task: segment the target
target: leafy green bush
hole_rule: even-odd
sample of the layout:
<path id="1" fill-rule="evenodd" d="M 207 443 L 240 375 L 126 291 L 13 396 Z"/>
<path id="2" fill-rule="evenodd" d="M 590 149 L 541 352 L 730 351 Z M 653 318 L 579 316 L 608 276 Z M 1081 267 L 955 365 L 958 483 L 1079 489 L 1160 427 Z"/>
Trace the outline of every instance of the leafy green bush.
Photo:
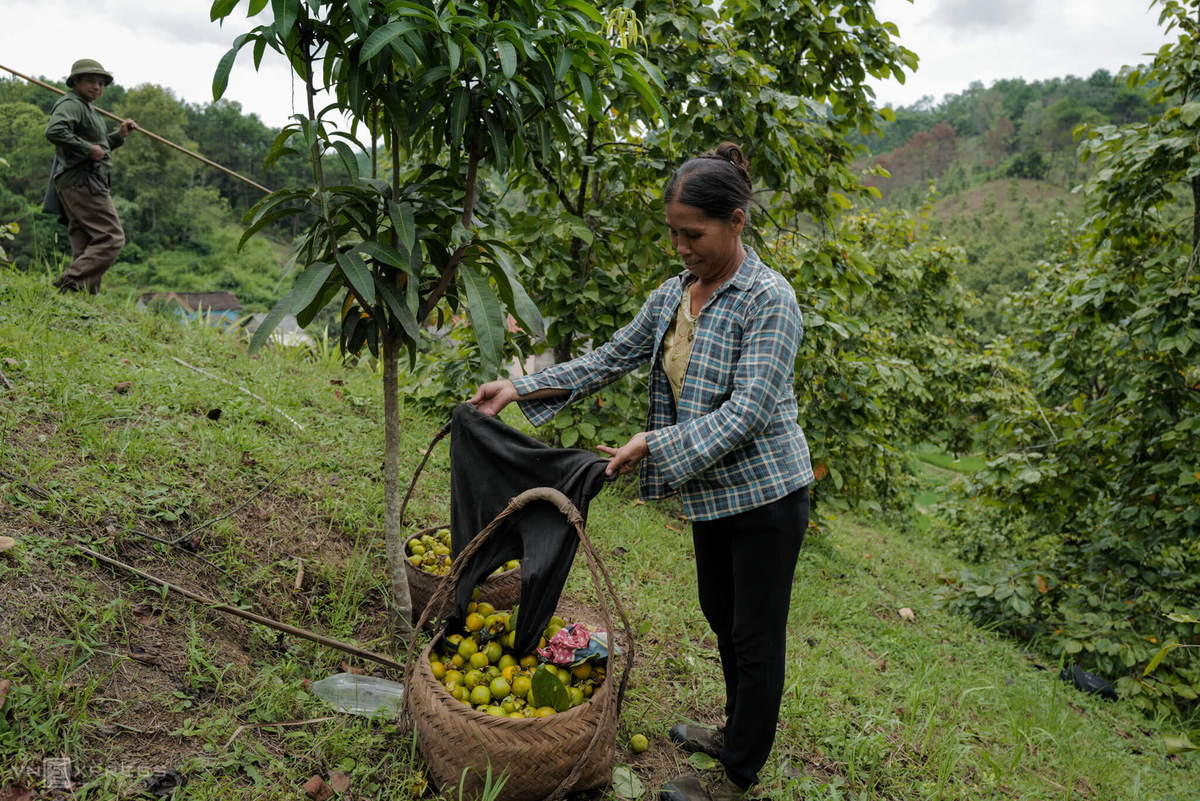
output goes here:
<path id="1" fill-rule="evenodd" d="M 1081 149 L 1099 162 L 1085 192 L 1093 216 L 1083 231 L 1058 230 L 1055 256 L 1041 266 L 1029 289 L 1015 297 L 1010 326 L 1015 358 L 1027 371 L 1033 392 L 988 418 L 988 428 L 1005 441 L 1007 452 L 964 480 L 964 495 L 997 511 L 992 521 L 964 512 L 957 521 L 964 542 L 981 539 L 971 527 L 1015 520 L 1042 535 L 1040 553 L 1029 542 L 1011 541 L 1012 553 L 991 568 L 991 575 L 1041 576 L 1047 588 L 1028 615 L 1014 609 L 973 609 L 1012 631 L 1023 626 L 1046 635 L 1050 649 L 1116 680 L 1118 691 L 1138 706 L 1163 714 L 1188 714 L 1200 707 L 1200 665 L 1185 661 L 1161 668 L 1152 678 L 1140 671 L 1164 642 L 1200 643 L 1200 627 L 1161 615 L 1200 606 L 1200 382 L 1195 363 L 1200 351 L 1200 290 L 1193 265 L 1200 239 L 1200 206 L 1192 202 L 1191 227 L 1172 224 L 1177 198 L 1200 186 L 1192 160 L 1200 103 L 1181 102 L 1145 124 L 1096 127 Z M 1151 102 L 1173 94 L 1185 102 L 1200 76 L 1193 46 L 1200 34 L 1195 2 L 1166 1 L 1162 17 L 1181 32 L 1178 42 L 1160 49 L 1151 68 L 1129 74 L 1130 84 L 1152 81 Z M 967 609 L 967 594 L 991 578 L 958 579 L 947 592 L 947 601 Z"/>

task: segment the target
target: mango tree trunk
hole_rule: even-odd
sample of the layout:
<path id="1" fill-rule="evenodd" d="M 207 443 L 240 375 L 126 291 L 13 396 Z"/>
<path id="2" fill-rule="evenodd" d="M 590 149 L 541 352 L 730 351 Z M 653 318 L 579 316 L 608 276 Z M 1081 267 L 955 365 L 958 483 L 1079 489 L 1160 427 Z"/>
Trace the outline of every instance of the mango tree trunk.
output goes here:
<path id="1" fill-rule="evenodd" d="M 399 336 L 387 331 L 382 337 L 385 444 L 384 475 L 384 525 L 388 576 L 392 592 L 392 624 L 396 636 L 407 640 L 413 635 L 412 618 L 412 605 L 405 564 L 406 560 L 404 550 L 405 538 L 400 526 L 400 501 L 399 458 L 400 440 L 398 398 L 398 365 L 401 342 Z"/>

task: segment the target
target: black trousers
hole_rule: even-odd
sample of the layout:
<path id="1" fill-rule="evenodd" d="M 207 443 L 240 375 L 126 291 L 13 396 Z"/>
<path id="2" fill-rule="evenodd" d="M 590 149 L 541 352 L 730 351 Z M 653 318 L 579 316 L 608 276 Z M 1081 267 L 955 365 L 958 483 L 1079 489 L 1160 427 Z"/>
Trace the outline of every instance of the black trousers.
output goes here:
<path id="1" fill-rule="evenodd" d="M 720 758 L 730 778 L 743 789 L 758 783 L 758 772 L 767 761 L 774 741 L 785 679 L 786 657 L 786 628 L 795 566 L 809 519 L 809 492 L 807 486 L 765 506 L 724 518 L 693 523 L 700 606 L 717 639 L 726 688 L 726 711 L 725 746 Z"/>

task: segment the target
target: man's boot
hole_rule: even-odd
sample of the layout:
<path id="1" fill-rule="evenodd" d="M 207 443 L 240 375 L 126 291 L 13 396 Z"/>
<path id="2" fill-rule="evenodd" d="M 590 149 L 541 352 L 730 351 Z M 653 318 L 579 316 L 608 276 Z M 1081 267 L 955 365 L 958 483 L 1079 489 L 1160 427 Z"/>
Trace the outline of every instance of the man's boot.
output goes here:
<path id="1" fill-rule="evenodd" d="M 705 771 L 699 775 L 689 774 L 674 778 L 663 787 L 659 794 L 660 801 L 739 801 L 749 789 L 737 785 L 727 776 L 722 766 L 713 770 Z"/>
<path id="2" fill-rule="evenodd" d="M 724 746 L 724 727 L 714 729 L 688 724 L 681 723 L 673 726 L 669 731 L 669 738 L 686 751 L 704 753 L 718 759 Z"/>

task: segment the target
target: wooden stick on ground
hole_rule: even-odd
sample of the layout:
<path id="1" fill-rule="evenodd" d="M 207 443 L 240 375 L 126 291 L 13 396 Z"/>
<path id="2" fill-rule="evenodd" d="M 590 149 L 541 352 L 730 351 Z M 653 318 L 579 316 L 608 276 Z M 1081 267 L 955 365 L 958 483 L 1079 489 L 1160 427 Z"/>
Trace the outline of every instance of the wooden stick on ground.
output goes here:
<path id="1" fill-rule="evenodd" d="M 79 551 L 93 558 L 112 566 L 120 568 L 148 581 L 203 604 L 214 610 L 245 619 L 276 630 L 304 638 L 322 645 L 373 661 L 393 669 L 403 671 L 405 666 L 390 658 L 356 646 L 316 634 L 307 630 L 285 624 L 227 604 L 216 602 L 199 594 L 178 586 L 81 545 L 76 545 Z"/>
<path id="2" fill-rule="evenodd" d="M 304 725 L 342 719 L 338 716 L 325 717 L 295 721 L 271 722 L 240 725 L 226 743 L 222 750 L 227 750 L 232 743 L 240 734 L 243 730 L 251 730 L 260 728 L 279 727 L 286 727 Z"/>
<path id="3" fill-rule="evenodd" d="M 263 398 L 251 392 L 244 387 L 234 384 L 223 378 L 202 369 L 189 364 L 176 357 L 172 356 L 171 359 L 179 364 L 214 380 L 234 387 L 253 398 L 258 400 L 266 405 L 274 411 L 284 417 L 298 429 L 303 431 L 304 427 L 280 409 L 267 401 Z"/>
<path id="4" fill-rule="evenodd" d="M 11 392 L 14 389 L 4 374 L 2 370 L 0 370 L 0 383 L 3 383 L 4 387 Z"/>

